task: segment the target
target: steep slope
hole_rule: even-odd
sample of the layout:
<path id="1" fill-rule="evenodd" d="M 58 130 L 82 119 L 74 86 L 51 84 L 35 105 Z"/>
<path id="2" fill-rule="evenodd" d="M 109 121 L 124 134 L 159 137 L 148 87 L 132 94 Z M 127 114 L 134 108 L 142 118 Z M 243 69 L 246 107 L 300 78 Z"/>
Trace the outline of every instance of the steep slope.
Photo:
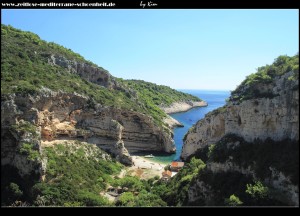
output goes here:
<path id="1" fill-rule="evenodd" d="M 3 128 L 13 124 L 17 124 L 19 118 L 41 126 L 42 139 L 58 138 L 62 135 L 76 136 L 74 130 L 87 130 L 89 140 L 108 149 L 109 144 L 114 143 L 120 139 L 119 133 L 122 133 L 122 140 L 129 151 L 144 150 L 152 150 L 174 152 L 171 127 L 163 121 L 167 118 L 167 114 L 158 107 L 156 103 L 170 105 L 163 100 L 162 93 L 157 93 L 161 96 L 158 100 L 150 95 L 145 96 L 145 92 L 152 90 L 146 86 L 139 88 L 131 88 L 126 84 L 140 83 L 140 81 L 122 81 L 113 77 L 105 70 L 88 61 L 70 50 L 53 43 L 48 43 L 42 40 L 35 34 L 18 30 L 10 26 L 2 25 L 1 62 L 2 123 Z M 169 94 L 166 98 L 172 98 L 172 102 L 184 100 L 192 100 L 199 101 L 199 99 L 187 94 L 178 92 L 169 88 Z M 75 111 L 85 117 L 79 117 L 73 113 Z M 29 111 L 34 114 L 36 116 L 28 116 Z M 113 130 L 115 124 L 121 124 Z"/>
<path id="2" fill-rule="evenodd" d="M 163 121 L 168 116 L 154 102 L 154 98 L 150 97 L 147 100 L 151 106 L 145 105 L 140 93 L 142 91 L 147 91 L 147 87 L 139 89 L 129 88 L 125 83 L 114 77 L 106 70 L 86 60 L 81 56 L 68 49 L 54 43 L 41 40 L 36 34 L 19 30 L 9 26 L 1 25 L 1 159 L 1 165 L 6 171 L 1 179 L 7 179 L 3 182 L 1 190 L 5 190 L 8 183 L 15 179 L 19 179 L 18 182 L 24 182 L 22 188 L 29 188 L 47 174 L 47 163 L 41 160 L 42 146 L 58 141 L 64 140 L 86 142 L 90 144 L 95 144 L 102 149 L 114 155 L 116 159 L 125 164 L 132 165 L 130 153 L 138 151 L 162 151 L 170 153 L 175 151 L 172 129 Z M 181 94 L 180 100 L 191 99 L 189 94 Z M 171 89 L 171 96 L 180 93 Z"/>
<path id="3" fill-rule="evenodd" d="M 153 83 L 147 82 L 140 80 L 125 80 L 119 79 L 119 81 L 125 84 L 129 88 L 135 90 L 138 94 L 139 98 L 143 103 L 147 107 L 151 107 L 151 110 L 157 107 L 164 112 L 169 114 L 171 113 L 187 111 L 189 109 L 199 106 L 207 106 L 206 102 L 192 95 L 177 91 L 167 86 L 157 85 Z"/>
<path id="4" fill-rule="evenodd" d="M 269 138 L 275 141 L 285 140 L 283 139 L 299 140 L 299 93 L 298 70 L 298 55 L 293 57 L 280 57 L 270 66 L 260 68 L 258 72 L 247 77 L 245 81 L 233 91 L 227 104 L 223 107 L 213 111 L 206 115 L 204 119 L 199 121 L 189 132 L 186 137 L 181 157 L 184 159 L 194 154 L 196 150 L 219 141 L 225 134 L 234 134 L 244 138 L 247 142 L 252 142 L 256 139 L 265 140 Z"/>
<path id="5" fill-rule="evenodd" d="M 186 175 L 171 183 L 172 188 L 168 188 L 165 200 L 171 205 L 294 205 L 299 205 L 299 79 L 299 55 L 291 57 L 283 56 L 278 57 L 273 64 L 259 68 L 257 73 L 249 75 L 232 94 L 226 105 L 209 113 L 192 127 L 185 137 L 183 149 L 181 156 L 184 160 L 189 161 L 194 157 L 201 159 L 207 164 L 202 170 L 193 169 L 189 170 L 190 164 L 181 172 L 186 172 Z"/>
<path id="6" fill-rule="evenodd" d="M 8 165 L 2 166 L 1 174 L 7 178 L 1 179 L 1 205 L 28 206 L 26 205 L 43 206 L 97 206 L 110 205 L 106 198 L 99 196 L 99 192 L 105 190 L 107 186 L 112 180 L 112 175 L 116 175 L 120 172 L 122 165 L 113 161 L 111 157 L 94 145 L 83 142 L 75 141 L 62 141 L 49 143 L 46 145 L 40 145 L 39 149 L 29 144 L 23 145 L 20 150 L 22 154 L 19 158 L 23 157 L 23 162 L 27 163 L 29 161 L 33 164 L 43 163 L 41 167 L 36 166 L 36 172 L 28 173 L 28 175 L 18 175 L 18 172 L 11 172 L 12 168 Z M 39 177 L 36 173 L 41 172 Z M 38 152 L 39 150 L 40 154 L 33 154 Z M 25 158 L 30 158 L 26 162 Z"/>
<path id="7" fill-rule="evenodd" d="M 173 128 L 178 126 L 183 128 L 183 125 L 179 122 L 167 114 L 186 111 L 192 108 L 197 107 L 207 106 L 207 103 L 199 98 L 192 95 L 177 91 L 167 86 L 161 85 L 157 85 L 153 83 L 142 81 L 144 80 L 129 80 L 117 79 L 120 83 L 133 91 L 137 92 L 137 96 L 139 99 L 141 106 L 145 107 L 153 117 L 157 121 L 163 121 L 163 123 L 167 125 L 167 127 Z"/>

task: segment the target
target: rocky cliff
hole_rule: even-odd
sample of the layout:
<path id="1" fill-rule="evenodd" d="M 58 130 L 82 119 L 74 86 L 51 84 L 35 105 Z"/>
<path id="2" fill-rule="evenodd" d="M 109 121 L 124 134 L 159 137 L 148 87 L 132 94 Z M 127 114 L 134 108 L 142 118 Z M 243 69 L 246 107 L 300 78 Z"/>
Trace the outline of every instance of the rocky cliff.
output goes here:
<path id="1" fill-rule="evenodd" d="M 157 98 L 143 95 L 139 92 L 147 92 L 147 86 L 139 86 L 138 83 L 147 83 L 142 81 L 129 81 L 132 84 L 140 87 L 136 89 L 130 87 L 126 81 L 114 77 L 106 70 L 86 60 L 78 54 L 57 44 L 41 40 L 38 35 L 16 29 L 10 26 L 1 25 L 1 33 L 2 61 L 1 68 L 1 128 L 6 131 L 1 138 L 4 142 L 8 139 L 9 145 L 13 146 L 12 137 L 19 142 L 17 136 L 8 134 L 12 133 L 12 127 L 24 121 L 35 127 L 42 141 L 65 139 L 81 139 L 94 144 L 116 155 L 121 160 L 130 165 L 129 153 L 140 151 L 161 151 L 172 153 L 175 149 L 171 127 L 162 121 L 167 115 L 153 103 L 154 99 L 156 103 L 165 103 L 165 97 Z M 168 90 L 168 100 L 174 101 L 186 98 L 198 100 L 190 95 L 178 92 L 168 87 L 151 84 L 152 88 L 156 89 L 153 94 L 162 88 Z M 6 161 L 6 155 L 0 159 Z M 3 151 L 6 152 L 6 147 L 2 147 Z"/>
<path id="2" fill-rule="evenodd" d="M 127 165 L 132 165 L 131 153 L 141 151 L 152 151 L 174 153 L 175 147 L 171 128 L 174 124 L 174 120 L 169 123 L 164 121 L 167 117 L 166 113 L 160 109 L 159 105 L 166 105 L 179 101 L 201 101 L 200 99 L 165 86 L 161 86 L 143 81 L 133 80 L 128 81 L 114 77 L 106 70 L 85 59 L 71 50 L 57 44 L 41 40 L 38 35 L 16 29 L 10 26 L 1 25 L 1 164 L 3 169 L 1 183 L 1 193 L 7 194 L 7 190 L 16 189 L 15 182 L 24 190 L 45 179 L 50 174 L 49 167 L 56 164 L 59 159 L 56 151 L 52 152 L 51 148 L 61 150 L 61 143 L 68 141 L 71 146 L 75 143 L 91 144 L 95 150 L 93 144 L 110 153 L 120 162 Z M 52 162 L 48 163 L 43 152 L 44 147 L 51 147 L 48 153 L 52 156 Z M 111 163 L 102 169 L 109 170 Z M 31 191 L 25 191 L 26 196 L 30 196 Z M 80 151 L 75 157 L 84 153 Z M 67 157 L 70 153 L 64 151 Z M 7 203 L 14 202 L 15 198 Z M 84 168 L 78 166 L 79 170 Z"/>
<path id="3" fill-rule="evenodd" d="M 157 151 L 174 152 L 174 144 L 171 135 L 165 132 L 154 124 L 153 120 L 148 116 L 137 112 L 102 106 L 99 104 L 92 106 L 88 104 L 88 98 L 78 94 L 71 94 L 60 92 L 55 92 L 44 88 L 40 93 L 34 96 L 20 97 L 15 95 L 11 95 L 2 101 L 1 125 L 5 128 L 5 126 L 18 125 L 20 121 L 24 121 L 28 122 L 38 129 L 38 132 L 41 136 L 42 141 L 61 139 L 78 139 L 87 141 L 87 142 L 96 144 L 100 147 L 113 153 L 117 152 L 122 153 L 119 157 L 123 157 L 123 153 L 128 156 L 127 149 L 130 153 L 137 151 Z M 124 151 L 116 151 L 121 147 L 125 147 Z M 6 160 L 4 156 L 1 160 Z M 2 136 L 3 140 L 6 137 Z"/>
<path id="4" fill-rule="evenodd" d="M 242 102 L 232 101 L 228 102 L 225 106 L 206 115 L 204 119 L 200 120 L 188 133 L 185 140 L 181 156 L 185 160 L 199 149 L 211 144 L 213 144 L 220 140 L 225 134 L 235 134 L 242 137 L 248 142 L 252 142 L 256 139 L 264 140 L 270 138 L 276 141 L 286 139 L 299 140 L 299 85 L 298 80 L 293 80 L 289 79 L 295 72 L 289 72 L 281 76 L 276 77 L 273 84 L 257 86 L 257 90 L 272 93 L 272 97 L 255 98 L 247 100 L 243 100 Z"/>
<path id="5" fill-rule="evenodd" d="M 59 66 L 65 69 L 70 73 L 79 75 L 82 78 L 88 81 L 108 88 L 112 88 L 115 87 L 115 81 L 113 77 L 109 74 L 109 72 L 104 69 L 100 67 L 98 67 L 90 63 L 78 61 L 74 59 L 70 60 L 65 57 L 62 55 L 55 54 L 57 55 L 52 54 L 48 56 L 48 64 L 52 65 L 53 66 Z"/>
<path id="6" fill-rule="evenodd" d="M 237 195 L 241 198 L 243 202 L 235 200 L 235 206 L 243 203 L 247 205 L 299 205 L 299 82 L 298 78 L 299 58 L 297 54 L 293 57 L 281 56 L 271 65 L 259 68 L 258 72 L 247 77 L 237 89 L 233 91 L 226 105 L 209 113 L 188 131 L 185 137 L 181 158 L 188 161 L 194 156 L 203 160 L 207 163 L 206 169 L 193 180 L 187 192 L 188 205 L 197 203 L 203 205 L 221 205 L 228 204 L 230 194 Z M 246 182 L 256 182 L 255 190 Z M 220 186 L 220 181 L 228 187 Z"/>

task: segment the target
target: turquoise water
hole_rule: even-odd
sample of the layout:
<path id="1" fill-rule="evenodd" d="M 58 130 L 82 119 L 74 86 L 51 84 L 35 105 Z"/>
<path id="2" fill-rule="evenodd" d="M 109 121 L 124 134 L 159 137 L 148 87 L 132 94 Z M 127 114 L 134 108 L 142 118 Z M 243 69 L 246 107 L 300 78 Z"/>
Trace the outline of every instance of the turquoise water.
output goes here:
<path id="1" fill-rule="evenodd" d="M 183 144 L 183 138 L 191 126 L 195 124 L 199 120 L 203 118 L 207 113 L 215 109 L 224 105 L 225 103 L 225 99 L 229 97 L 230 93 L 229 91 L 222 91 L 200 90 L 180 90 L 180 91 L 191 94 L 200 98 L 204 100 L 208 103 L 208 107 L 200 107 L 194 108 L 186 112 L 171 114 L 171 116 L 180 122 L 184 125 L 184 127 L 176 128 L 174 130 L 174 139 L 176 147 L 176 153 L 171 155 L 157 155 L 151 160 L 163 163 L 169 163 L 174 160 L 179 160 Z"/>

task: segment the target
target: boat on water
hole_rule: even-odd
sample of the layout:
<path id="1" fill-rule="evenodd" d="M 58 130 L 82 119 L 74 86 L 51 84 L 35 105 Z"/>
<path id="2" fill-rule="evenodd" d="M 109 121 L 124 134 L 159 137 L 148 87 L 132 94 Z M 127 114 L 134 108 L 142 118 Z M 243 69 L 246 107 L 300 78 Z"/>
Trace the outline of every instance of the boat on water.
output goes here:
<path id="1" fill-rule="evenodd" d="M 143 157 L 148 158 L 153 158 L 154 157 L 151 153 L 150 155 L 146 155 Z"/>

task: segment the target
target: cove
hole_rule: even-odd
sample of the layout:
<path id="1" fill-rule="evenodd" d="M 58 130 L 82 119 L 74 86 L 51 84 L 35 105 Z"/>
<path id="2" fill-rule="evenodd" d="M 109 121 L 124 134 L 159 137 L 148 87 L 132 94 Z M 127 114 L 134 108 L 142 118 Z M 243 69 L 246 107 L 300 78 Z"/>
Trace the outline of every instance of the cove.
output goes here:
<path id="1" fill-rule="evenodd" d="M 174 129 L 174 139 L 176 147 L 176 153 L 171 155 L 156 155 L 151 160 L 162 163 L 169 163 L 174 160 L 180 160 L 180 155 L 182 150 L 183 142 L 184 135 L 188 132 L 189 128 L 193 126 L 197 121 L 203 118 L 209 112 L 222 106 L 226 104 L 225 100 L 229 97 L 230 93 L 229 91 L 209 90 L 178 90 L 180 91 L 191 94 L 200 98 L 208 103 L 208 107 L 197 107 L 185 112 L 175 113 L 169 115 L 171 116 L 180 122 L 185 126 L 183 127 L 178 127 Z"/>

